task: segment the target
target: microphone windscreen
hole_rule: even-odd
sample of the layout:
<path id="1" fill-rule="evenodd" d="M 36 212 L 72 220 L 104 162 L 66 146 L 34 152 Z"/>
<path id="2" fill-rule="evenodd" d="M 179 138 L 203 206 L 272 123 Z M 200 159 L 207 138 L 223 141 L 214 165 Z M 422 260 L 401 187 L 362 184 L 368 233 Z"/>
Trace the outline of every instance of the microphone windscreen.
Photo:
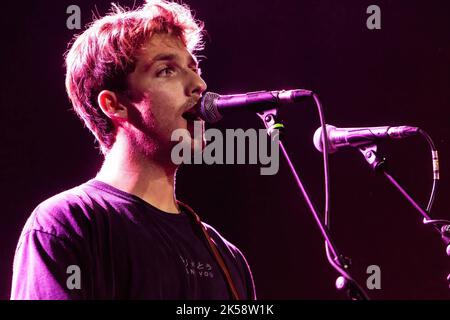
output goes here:
<path id="1" fill-rule="evenodd" d="M 222 115 L 219 113 L 216 102 L 220 96 L 219 94 L 211 92 L 208 92 L 203 95 L 199 110 L 200 116 L 204 121 L 210 123 L 214 123 L 222 119 Z"/>
<path id="2" fill-rule="evenodd" d="M 315 132 L 313 138 L 313 143 L 315 147 L 319 152 L 323 152 L 322 135 L 322 127 L 319 127 Z M 333 153 L 337 151 L 337 149 L 332 146 L 330 139 L 330 135 L 333 130 L 337 128 L 333 126 L 326 124 L 328 143 L 328 153 Z"/>

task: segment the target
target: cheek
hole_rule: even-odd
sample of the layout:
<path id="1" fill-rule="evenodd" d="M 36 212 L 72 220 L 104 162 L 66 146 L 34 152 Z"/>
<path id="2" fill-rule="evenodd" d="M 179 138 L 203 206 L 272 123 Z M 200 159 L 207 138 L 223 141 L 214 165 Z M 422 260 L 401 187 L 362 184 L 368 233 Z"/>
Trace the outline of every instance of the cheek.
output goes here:
<path id="1" fill-rule="evenodd" d="M 159 125 L 164 126 L 169 126 L 175 122 L 179 123 L 179 122 L 184 120 L 181 116 L 184 110 L 184 106 L 186 101 L 183 94 L 180 94 L 175 87 L 172 91 L 169 86 L 163 90 L 157 91 L 152 92 L 150 103 L 150 107 L 151 111 Z"/>
<path id="2" fill-rule="evenodd" d="M 167 118 L 170 113 L 168 109 L 168 99 L 160 94 L 156 93 L 149 93 L 139 104 L 138 108 L 144 122 L 148 124 L 151 123 L 157 126 L 167 121 Z"/>

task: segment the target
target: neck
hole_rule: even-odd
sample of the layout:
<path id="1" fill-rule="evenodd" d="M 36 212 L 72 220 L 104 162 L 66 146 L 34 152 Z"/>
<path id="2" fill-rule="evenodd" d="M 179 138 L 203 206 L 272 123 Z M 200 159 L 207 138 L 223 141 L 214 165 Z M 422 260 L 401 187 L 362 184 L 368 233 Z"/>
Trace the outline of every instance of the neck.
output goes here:
<path id="1" fill-rule="evenodd" d="M 128 142 L 118 137 L 112 148 L 105 157 L 105 160 L 99 173 L 97 174 L 96 179 L 106 183 L 120 190 L 137 196 L 149 203 L 153 206 L 165 212 L 175 214 L 180 212 L 179 208 L 176 202 L 174 190 L 174 179 L 177 168 L 173 165 L 165 166 L 160 162 L 133 151 Z"/>

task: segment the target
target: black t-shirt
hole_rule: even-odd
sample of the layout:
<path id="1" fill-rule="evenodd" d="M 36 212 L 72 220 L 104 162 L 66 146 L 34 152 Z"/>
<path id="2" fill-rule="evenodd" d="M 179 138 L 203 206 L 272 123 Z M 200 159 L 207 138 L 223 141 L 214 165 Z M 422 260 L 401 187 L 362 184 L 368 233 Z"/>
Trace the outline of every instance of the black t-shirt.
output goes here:
<path id="1" fill-rule="evenodd" d="M 161 211 L 138 197 L 122 191 L 98 180 L 91 180 L 79 186 L 59 194 L 43 202 L 33 211 L 22 232 L 17 246 L 13 268 L 12 299 L 231 299 L 229 289 L 221 270 L 198 228 L 188 213 L 172 214 Z M 210 226 L 203 223 L 222 256 L 240 296 L 245 299 L 255 299 L 255 291 L 250 269 L 242 253 Z"/>

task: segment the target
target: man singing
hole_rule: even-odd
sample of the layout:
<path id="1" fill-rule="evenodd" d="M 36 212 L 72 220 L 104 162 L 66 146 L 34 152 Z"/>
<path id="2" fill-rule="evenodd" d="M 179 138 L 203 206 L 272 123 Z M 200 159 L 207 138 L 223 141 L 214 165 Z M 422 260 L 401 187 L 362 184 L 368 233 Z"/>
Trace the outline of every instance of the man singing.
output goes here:
<path id="1" fill-rule="evenodd" d="M 191 146 L 202 142 L 193 133 L 194 121 L 198 120 L 195 110 L 206 86 L 200 74 L 195 53 L 202 48 L 202 24 L 194 20 L 188 6 L 163 1 L 150 1 L 139 9 L 127 10 L 115 5 L 110 14 L 92 23 L 72 44 L 66 56 L 66 88 L 75 111 L 95 137 L 105 158 L 103 165 L 95 178 L 81 185 L 54 196 L 37 206 L 26 223 L 17 246 L 13 268 L 12 299 L 256 299 L 251 272 L 243 254 L 209 225 L 202 223 L 192 209 L 175 199 L 174 184 L 177 167 L 171 160 L 171 151 L 176 141 L 171 141 L 172 132 L 177 129 L 188 129 L 192 137 Z"/>

